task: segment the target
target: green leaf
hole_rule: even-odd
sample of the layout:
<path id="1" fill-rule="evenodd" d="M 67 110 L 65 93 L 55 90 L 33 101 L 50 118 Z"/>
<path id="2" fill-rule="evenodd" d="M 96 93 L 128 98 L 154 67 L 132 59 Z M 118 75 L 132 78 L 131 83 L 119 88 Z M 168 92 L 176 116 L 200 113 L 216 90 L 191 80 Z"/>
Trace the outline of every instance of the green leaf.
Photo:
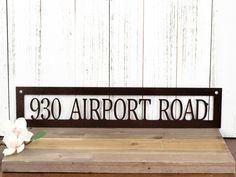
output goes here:
<path id="1" fill-rule="evenodd" d="M 32 136 L 31 141 L 34 141 L 43 137 L 47 134 L 47 133 L 43 131 L 38 131 L 40 132 L 37 132 Z"/>

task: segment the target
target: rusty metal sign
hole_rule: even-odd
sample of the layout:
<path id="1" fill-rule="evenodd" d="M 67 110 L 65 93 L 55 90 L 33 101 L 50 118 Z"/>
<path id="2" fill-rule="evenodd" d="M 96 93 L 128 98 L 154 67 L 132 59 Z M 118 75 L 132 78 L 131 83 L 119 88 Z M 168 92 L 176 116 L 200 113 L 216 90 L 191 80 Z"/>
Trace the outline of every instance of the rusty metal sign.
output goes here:
<path id="1" fill-rule="evenodd" d="M 26 117 L 29 126 L 36 127 L 99 127 L 116 128 L 120 127 L 127 128 L 219 128 L 221 123 L 221 106 L 222 88 L 135 88 L 113 87 L 109 88 L 101 87 L 16 87 L 16 117 Z"/>

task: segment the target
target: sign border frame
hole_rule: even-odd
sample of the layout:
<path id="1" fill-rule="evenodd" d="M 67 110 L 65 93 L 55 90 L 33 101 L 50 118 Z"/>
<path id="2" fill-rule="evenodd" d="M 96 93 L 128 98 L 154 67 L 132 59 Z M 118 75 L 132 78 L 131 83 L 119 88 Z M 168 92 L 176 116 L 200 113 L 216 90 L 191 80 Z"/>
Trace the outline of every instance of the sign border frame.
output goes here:
<path id="1" fill-rule="evenodd" d="M 221 114 L 222 92 L 222 88 L 170 88 L 158 87 L 154 88 L 148 87 L 16 87 L 16 117 L 24 117 L 24 99 L 25 95 L 109 95 L 115 96 L 120 95 L 126 96 L 130 95 L 135 96 L 145 96 L 149 95 L 156 96 L 214 96 L 213 119 L 212 121 L 192 120 L 126 120 L 27 120 L 28 126 L 33 127 L 63 127 L 98 128 L 221 128 Z"/>

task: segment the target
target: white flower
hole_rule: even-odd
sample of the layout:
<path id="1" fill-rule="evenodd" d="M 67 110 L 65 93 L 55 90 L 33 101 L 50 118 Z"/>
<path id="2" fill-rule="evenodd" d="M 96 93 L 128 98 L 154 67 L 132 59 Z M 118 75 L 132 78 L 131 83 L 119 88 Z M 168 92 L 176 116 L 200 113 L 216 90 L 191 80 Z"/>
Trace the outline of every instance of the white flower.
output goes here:
<path id="1" fill-rule="evenodd" d="M 13 125 L 10 121 L 6 121 L 1 128 L 2 131 L 1 131 L 4 136 L 3 141 L 7 147 L 3 152 L 5 156 L 8 155 L 10 155 L 16 152 L 17 150 L 17 153 L 22 152 L 24 149 L 24 142 L 28 142 L 30 141 L 32 136 L 33 136 L 33 133 L 27 130 L 27 124 L 25 119 L 23 118 L 18 118 Z"/>
<path id="2" fill-rule="evenodd" d="M 25 146 L 24 143 L 23 139 L 17 137 L 14 133 L 11 133 L 9 134 L 5 136 L 4 135 L 3 141 L 7 147 L 3 152 L 4 156 L 11 155 L 15 153 L 17 150 L 17 153 L 19 153 L 23 151 Z"/>
<path id="3" fill-rule="evenodd" d="M 31 138 L 33 135 L 33 133 L 27 130 L 27 124 L 25 118 L 18 118 L 15 122 L 13 127 L 9 130 L 13 133 L 19 138 L 23 140 L 25 142 L 29 142 Z"/>

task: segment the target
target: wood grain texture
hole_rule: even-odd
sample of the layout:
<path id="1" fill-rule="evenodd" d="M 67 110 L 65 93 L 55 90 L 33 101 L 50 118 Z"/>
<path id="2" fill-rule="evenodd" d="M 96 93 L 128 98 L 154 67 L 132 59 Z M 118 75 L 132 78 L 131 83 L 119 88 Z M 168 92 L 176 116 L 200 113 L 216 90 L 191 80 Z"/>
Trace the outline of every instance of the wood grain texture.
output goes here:
<path id="1" fill-rule="evenodd" d="M 208 77 L 210 70 L 210 44 L 211 26 L 209 25 L 211 21 L 211 1 L 199 1 L 195 0 L 189 1 L 182 0 L 178 1 L 144 1 L 144 79 L 144 86 L 178 87 L 209 87 L 209 77 Z M 207 43 L 206 38 L 208 38 Z"/>
<path id="2" fill-rule="evenodd" d="M 142 86 L 142 64 L 143 60 L 142 56 L 143 38 L 142 39 L 143 31 L 143 0 L 111 0 L 110 3 L 110 86 L 130 86 L 132 87 L 137 86 Z"/>
<path id="3" fill-rule="evenodd" d="M 22 177 L 20 176 L 29 177 L 234 177 L 234 174 L 110 174 L 106 174 L 102 173 L 96 174 L 87 174 L 65 173 L 5 173 L 4 172 L 3 177 Z"/>
<path id="4" fill-rule="evenodd" d="M 109 21 L 110 19 L 109 28 L 109 46 L 110 57 L 109 60 L 109 86 L 114 87 L 142 87 L 142 69 L 143 57 L 142 59 L 143 45 L 143 0 L 110 0 L 110 6 Z M 137 110 L 138 117 L 141 117 L 142 113 L 142 110 Z M 118 116 L 121 117 L 123 113 L 122 111 L 118 111 Z M 111 96 L 110 99 L 113 100 L 117 98 L 116 96 Z M 130 117 L 130 119 L 134 119 L 133 113 Z M 127 114 L 124 119 L 128 119 Z M 137 96 L 135 99 L 142 98 Z M 110 119 L 116 119 L 110 116 Z"/>
<path id="5" fill-rule="evenodd" d="M 34 144 L 27 146 L 31 149 L 60 149 L 85 150 L 83 149 L 90 150 L 133 150 L 162 151 L 176 150 L 187 151 L 206 151 L 211 150 L 223 152 L 224 151 L 229 152 L 223 140 L 215 139 L 217 140 L 208 139 L 207 141 L 203 139 L 176 139 L 178 140 L 172 139 L 167 140 L 163 139 L 134 139 L 121 139 L 110 137 L 112 138 L 101 138 L 103 139 L 95 138 L 86 139 L 82 138 L 53 138 L 53 142 L 51 138 L 45 138 L 34 143 Z"/>
<path id="6" fill-rule="evenodd" d="M 149 0 L 144 2 L 144 31 L 143 35 L 144 41 L 144 52 L 143 56 L 144 60 L 143 65 L 143 87 L 176 87 L 177 78 L 176 75 L 177 59 L 176 61 L 177 49 L 177 37 L 176 39 L 177 31 L 177 11 L 178 13 L 177 1 L 173 0 L 169 1 L 161 1 Z M 153 109 L 155 110 L 150 110 L 147 116 L 150 117 L 153 115 L 157 115 L 157 109 Z M 155 108 L 159 106 L 157 102 L 153 102 L 152 104 Z M 171 97 L 167 97 L 163 99 L 171 99 Z M 165 115 L 162 117 L 166 118 Z"/>
<path id="7" fill-rule="evenodd" d="M 210 60 L 210 55 L 211 15 L 211 0 L 199 0 L 201 1 L 193 0 L 189 1 L 185 0 L 181 0 L 177 1 L 144 1 L 144 86 L 185 87 L 209 87 L 209 80 Z"/>
<path id="8" fill-rule="evenodd" d="M 4 149 L 4 148 L 1 144 L 0 149 L 0 177 L 2 177 L 2 163 L 3 153 L 2 153 Z M 2 139 L 2 137 L 0 137 L 0 142 Z"/>
<path id="9" fill-rule="evenodd" d="M 55 128 L 48 128 L 42 127 L 44 128 L 31 128 L 30 131 L 34 132 L 34 133 L 38 131 L 46 131 L 47 133 L 46 137 L 44 138 L 69 138 L 67 137 L 74 138 L 84 138 L 88 139 L 93 138 L 108 138 L 106 137 L 115 138 L 120 138 L 124 139 L 131 138 L 136 139 L 136 138 L 159 139 L 174 139 L 172 138 L 179 139 L 222 139 L 221 135 L 218 130 L 219 129 L 201 129 L 197 128 L 187 129 L 192 133 L 188 134 L 187 135 L 184 131 L 180 131 L 180 129 L 176 128 L 177 129 L 171 128 L 172 129 L 164 128 L 157 128 L 159 129 L 153 128 L 124 128 L 104 128 L 106 129 L 96 128 L 56 128 L 57 132 L 55 135 Z"/>
<path id="10" fill-rule="evenodd" d="M 74 26 L 74 1 L 72 0 L 65 1 L 63 0 L 55 1 L 57 0 L 45 1 L 41 0 L 39 6 L 40 9 L 37 20 L 39 21 L 40 32 L 39 33 L 39 44 L 40 44 L 38 53 L 39 57 L 37 61 L 37 66 L 36 70 L 38 71 L 38 85 L 41 86 L 47 85 L 48 86 L 62 86 L 75 85 L 75 69 L 74 42 L 75 37 Z"/>
<path id="11" fill-rule="evenodd" d="M 67 137 L 54 136 L 50 138 L 51 133 L 46 137 L 27 146 L 26 150 L 22 153 L 14 156 L 4 157 L 2 165 L 4 172 L 67 172 L 90 173 L 234 173 L 235 169 L 235 163 L 223 139 L 218 137 L 218 132 L 212 133 L 211 137 L 200 139 L 196 135 L 191 129 L 179 129 L 179 132 L 182 132 L 182 136 L 175 139 L 176 136 L 173 131 L 167 129 L 166 136 L 156 138 L 157 134 L 154 130 L 147 130 L 147 136 L 144 129 L 142 134 L 133 138 L 132 135 L 136 132 L 131 129 L 125 130 L 129 138 L 123 138 L 122 131 L 118 131 L 114 129 L 92 129 L 90 133 L 86 136 L 85 132 L 89 132 L 90 128 L 75 137 L 70 137 L 71 131 L 66 131 L 70 129 L 62 130 Z M 55 134 L 62 129 L 54 129 Z M 206 134 L 208 129 L 204 130 Z M 100 131 L 99 135 L 96 133 Z M 118 136 L 113 137 L 114 134 Z M 165 132 L 163 128 L 163 133 Z M 186 140 L 184 135 L 186 135 Z"/>
<path id="12" fill-rule="evenodd" d="M 211 37 L 211 10 L 212 0 L 194 0 L 192 1 L 179 1 L 178 7 L 179 11 L 178 16 L 178 40 L 177 73 L 177 87 L 209 87 L 210 83 L 210 77 L 206 77 L 210 75 L 210 69 Z M 213 110 L 212 106 L 213 102 L 212 97 L 205 97 L 204 100 L 211 105 L 206 119 L 211 120 L 213 119 Z M 200 110 L 200 114 L 203 114 L 204 110 Z M 187 102 L 187 98 L 183 101 L 183 102 Z"/>
<path id="13" fill-rule="evenodd" d="M 223 136 L 228 137 L 236 137 L 236 113 L 234 105 L 234 101 L 236 97 L 236 93 L 235 92 L 236 86 L 233 80 L 233 78 L 236 74 L 235 68 L 236 62 L 234 59 L 236 55 L 234 51 L 234 44 L 236 39 L 236 35 L 235 33 L 236 27 L 235 23 L 231 23 L 231 19 L 235 18 L 236 14 L 235 8 L 236 6 L 236 2 L 232 0 L 228 0 L 227 2 L 222 2 L 218 0 L 213 1 L 213 15 L 212 13 L 213 18 L 212 31 L 212 46 L 211 51 L 212 49 L 211 60 L 211 87 L 223 87 L 222 118 L 222 126 L 221 131 Z"/>
<path id="14" fill-rule="evenodd" d="M 23 85 L 27 86 L 32 85 L 38 86 L 40 83 L 41 46 L 41 20 L 40 15 L 41 5 L 40 0 L 32 1 L 24 0 L 20 1 L 14 0 L 8 0 L 8 21 L 9 31 L 8 29 L 9 37 L 9 77 L 10 99 L 10 120 L 16 120 L 15 111 L 15 105 L 16 101 L 15 96 L 15 86 L 19 85 Z"/>
<path id="15" fill-rule="evenodd" d="M 210 63 L 210 54 L 211 24 L 211 0 L 190 0 L 192 1 L 184 0 L 179 0 L 177 6 L 178 4 L 177 21 L 177 53 L 176 57 L 177 61 L 177 87 L 209 87 Z"/>
<path id="16" fill-rule="evenodd" d="M 6 1 L 2 0 L 1 2 L 0 0 L 0 82 L 0 107 L 0 121 L 3 121 L 9 119 L 9 110 L 8 112 L 9 107 L 9 103 L 8 96 L 9 96 L 8 89 L 8 49 L 7 44 L 8 46 L 7 35 L 7 6 Z M 1 131 L 0 134 L 1 136 Z"/>
<path id="17" fill-rule="evenodd" d="M 108 86 L 109 79 L 108 34 L 108 0 L 98 1 L 76 1 L 72 0 L 66 1 L 50 1 L 37 0 L 32 2 L 27 0 L 20 1 L 9 0 L 9 67 L 10 89 L 10 104 L 11 119 L 15 121 L 15 87 L 18 86 Z"/>
<path id="18" fill-rule="evenodd" d="M 74 26 L 75 30 L 74 32 L 75 44 L 73 52 L 75 53 L 75 63 L 73 72 L 71 71 L 74 75 L 76 80 L 76 86 L 101 86 L 105 87 L 109 86 L 109 0 L 79 0 L 75 1 L 74 8 Z M 66 4 L 66 0 L 62 2 Z"/>
<path id="19" fill-rule="evenodd" d="M 176 68 L 177 62 L 176 58 L 177 52 L 177 37 L 176 39 L 177 31 L 177 13 L 178 9 L 177 5 L 177 1 L 173 0 L 169 1 L 161 1 L 149 0 L 144 2 L 144 45 L 143 82 L 143 86 L 148 87 L 176 87 Z"/>

